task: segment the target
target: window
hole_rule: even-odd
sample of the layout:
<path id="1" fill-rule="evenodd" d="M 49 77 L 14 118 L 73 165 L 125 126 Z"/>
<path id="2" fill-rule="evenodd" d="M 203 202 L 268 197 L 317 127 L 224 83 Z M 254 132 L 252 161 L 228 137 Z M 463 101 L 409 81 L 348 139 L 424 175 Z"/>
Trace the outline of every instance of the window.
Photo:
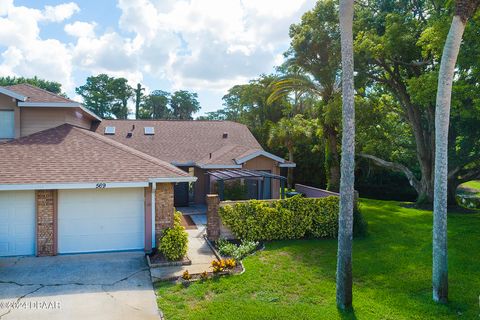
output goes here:
<path id="1" fill-rule="evenodd" d="M 105 127 L 105 129 L 104 134 L 107 135 L 114 135 L 115 133 L 115 127 L 111 126 L 109 126 Z"/>
<path id="2" fill-rule="evenodd" d="M 155 132 L 154 127 L 144 127 L 144 134 L 147 135 L 154 135 Z"/>
<path id="3" fill-rule="evenodd" d="M 0 139 L 13 139 L 15 136 L 14 113 L 14 111 L 6 111 L 0 110 Z"/>

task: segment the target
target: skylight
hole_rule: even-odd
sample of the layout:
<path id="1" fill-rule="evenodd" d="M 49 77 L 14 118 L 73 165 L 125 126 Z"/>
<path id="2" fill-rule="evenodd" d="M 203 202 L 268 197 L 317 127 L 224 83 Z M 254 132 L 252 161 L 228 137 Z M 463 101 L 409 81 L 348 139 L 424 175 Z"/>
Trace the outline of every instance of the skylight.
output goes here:
<path id="1" fill-rule="evenodd" d="M 155 133 L 154 127 L 144 127 L 144 134 L 147 135 L 154 135 Z"/>
<path id="2" fill-rule="evenodd" d="M 105 129 L 104 134 L 107 135 L 114 135 L 115 133 L 115 127 L 111 126 L 109 126 L 105 127 Z"/>

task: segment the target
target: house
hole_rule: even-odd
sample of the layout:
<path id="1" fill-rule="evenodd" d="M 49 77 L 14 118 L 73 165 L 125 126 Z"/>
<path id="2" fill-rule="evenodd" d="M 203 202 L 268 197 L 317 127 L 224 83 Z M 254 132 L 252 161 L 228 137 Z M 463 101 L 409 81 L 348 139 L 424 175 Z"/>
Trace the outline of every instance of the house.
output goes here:
<path id="1" fill-rule="evenodd" d="M 31 255 L 39 256 L 72 253 L 136 250 L 150 251 L 156 244 L 162 230 L 172 225 L 175 205 L 188 205 L 189 201 L 203 203 L 212 185 L 208 173 L 220 169 L 242 169 L 262 170 L 275 174 L 280 174 L 280 167 L 295 166 L 281 158 L 264 151 L 246 127 L 230 121 L 177 121 L 103 120 L 77 102 L 30 85 L 22 84 L 0 88 L 0 218 L 0 256 Z M 268 185 L 270 197 L 278 198 L 279 188 L 277 180 Z"/>

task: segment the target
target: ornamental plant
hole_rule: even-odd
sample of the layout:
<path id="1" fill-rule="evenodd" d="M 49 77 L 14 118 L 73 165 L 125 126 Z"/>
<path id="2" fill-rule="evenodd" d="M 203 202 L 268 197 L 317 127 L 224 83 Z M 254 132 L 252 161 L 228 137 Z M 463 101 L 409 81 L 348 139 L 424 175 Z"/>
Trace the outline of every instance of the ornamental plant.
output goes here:
<path id="1" fill-rule="evenodd" d="M 160 239 L 160 244 L 158 248 L 161 253 L 163 253 L 166 258 L 170 260 L 180 260 L 186 255 L 188 243 L 188 233 L 186 232 L 184 227 L 180 225 L 181 216 L 181 212 L 175 212 L 174 226 L 171 228 L 167 228 L 163 233 Z"/>

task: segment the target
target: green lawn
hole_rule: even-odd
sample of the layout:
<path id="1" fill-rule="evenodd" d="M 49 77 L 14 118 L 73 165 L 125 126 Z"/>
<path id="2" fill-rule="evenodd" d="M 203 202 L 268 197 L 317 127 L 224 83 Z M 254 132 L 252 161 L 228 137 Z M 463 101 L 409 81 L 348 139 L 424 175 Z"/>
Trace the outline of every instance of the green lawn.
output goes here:
<path id="1" fill-rule="evenodd" d="M 362 211 L 369 224 L 369 237 L 354 240 L 353 268 L 354 272 L 354 312 L 342 315 L 336 308 L 335 295 L 336 240 L 279 241 L 267 244 L 265 250 L 245 259 L 246 273 L 193 284 L 188 289 L 170 282 L 159 284 L 157 288 L 159 306 L 168 320 L 175 319 L 450 319 L 480 319 L 479 301 L 480 289 L 480 214 L 449 214 L 449 250 L 450 302 L 447 306 L 434 304 L 431 300 L 431 233 L 432 217 L 431 212 L 401 207 L 398 202 L 362 200 Z"/>

